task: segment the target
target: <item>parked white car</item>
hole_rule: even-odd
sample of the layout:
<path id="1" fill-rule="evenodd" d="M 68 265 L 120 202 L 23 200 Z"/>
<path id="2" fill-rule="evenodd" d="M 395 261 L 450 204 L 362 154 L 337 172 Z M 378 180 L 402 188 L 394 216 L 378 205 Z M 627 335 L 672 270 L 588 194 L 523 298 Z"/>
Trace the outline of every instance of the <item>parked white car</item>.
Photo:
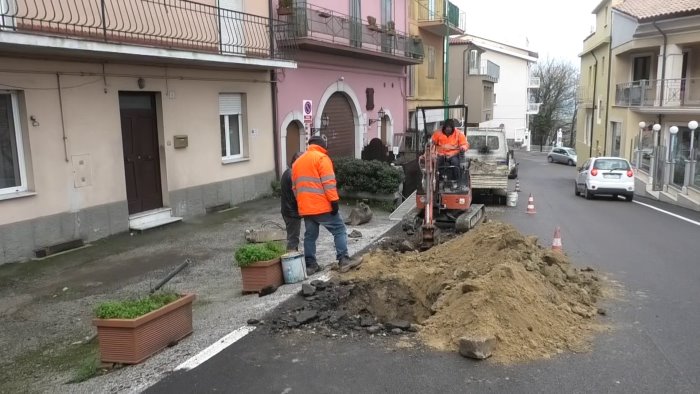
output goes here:
<path id="1" fill-rule="evenodd" d="M 626 159 L 617 157 L 599 157 L 589 159 L 578 169 L 578 173 L 575 182 L 575 195 L 578 196 L 582 194 L 589 200 L 598 195 L 612 195 L 615 199 L 619 195 L 625 196 L 626 200 L 631 202 L 633 200 L 635 184 L 634 172 L 631 165 Z"/>

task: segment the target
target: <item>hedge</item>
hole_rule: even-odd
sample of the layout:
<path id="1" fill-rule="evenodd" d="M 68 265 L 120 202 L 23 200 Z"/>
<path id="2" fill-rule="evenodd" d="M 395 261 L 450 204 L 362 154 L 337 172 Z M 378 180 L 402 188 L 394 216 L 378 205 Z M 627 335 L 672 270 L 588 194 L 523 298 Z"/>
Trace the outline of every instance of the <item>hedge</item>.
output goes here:
<path id="1" fill-rule="evenodd" d="M 375 194 L 391 194 L 397 192 L 400 184 L 404 181 L 403 171 L 401 167 L 394 167 L 388 164 L 377 161 L 368 161 L 352 158 L 341 158 L 334 161 L 334 165 L 338 188 L 344 191 L 351 192 L 365 192 Z"/>

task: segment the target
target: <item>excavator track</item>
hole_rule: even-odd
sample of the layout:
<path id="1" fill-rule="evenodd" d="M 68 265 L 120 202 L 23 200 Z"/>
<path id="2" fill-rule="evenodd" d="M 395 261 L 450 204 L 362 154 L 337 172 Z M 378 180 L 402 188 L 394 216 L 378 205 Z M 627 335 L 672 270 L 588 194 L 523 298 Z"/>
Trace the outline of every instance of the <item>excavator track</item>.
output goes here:
<path id="1" fill-rule="evenodd" d="M 485 206 L 482 204 L 473 204 L 468 211 L 465 212 L 458 216 L 455 222 L 455 232 L 460 233 L 466 232 L 475 227 L 482 222 L 485 217 Z"/>

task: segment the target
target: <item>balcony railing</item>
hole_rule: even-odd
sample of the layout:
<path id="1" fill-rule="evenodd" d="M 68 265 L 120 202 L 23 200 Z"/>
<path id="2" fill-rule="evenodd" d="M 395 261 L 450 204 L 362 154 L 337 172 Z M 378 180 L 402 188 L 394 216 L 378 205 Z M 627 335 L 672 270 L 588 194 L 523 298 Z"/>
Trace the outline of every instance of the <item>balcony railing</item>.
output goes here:
<path id="1" fill-rule="evenodd" d="M 288 31 L 278 22 L 272 27 L 268 18 L 185 0 L 0 0 L 0 29 L 26 33 L 59 36 L 112 43 L 141 45 L 248 57 L 288 59 L 293 46 L 287 44 L 284 51 L 274 42 L 284 38 L 289 43 L 289 38 L 283 36 Z M 272 43 L 270 33 L 272 28 L 273 34 Z"/>
<path id="2" fill-rule="evenodd" d="M 408 63 L 419 63 L 424 55 L 422 40 L 418 37 L 412 37 L 396 29 L 393 21 L 381 26 L 374 19 L 373 23 L 328 9 L 299 1 L 295 3 L 292 13 L 287 17 L 289 21 L 287 35 L 296 38 L 297 42 L 302 43 L 303 38 L 325 43 L 397 57 Z"/>
<path id="3" fill-rule="evenodd" d="M 529 77 L 529 79 L 528 88 L 533 89 L 537 89 L 539 88 L 541 83 L 540 78 L 541 77 Z"/>
<path id="4" fill-rule="evenodd" d="M 578 86 L 576 93 L 576 98 L 578 103 L 589 103 L 589 104 L 593 102 L 593 87 L 586 84 L 582 84 Z"/>
<path id="5" fill-rule="evenodd" d="M 529 114 L 538 114 L 539 112 L 541 103 L 528 103 L 526 113 Z"/>
<path id="6" fill-rule="evenodd" d="M 444 0 L 416 0 L 418 11 L 416 17 L 417 21 L 422 22 L 444 22 L 453 28 L 461 30 L 463 33 L 466 29 L 466 13 L 460 10 L 458 6 L 448 1 L 447 4 L 447 14 L 445 17 L 444 6 Z"/>
<path id="7" fill-rule="evenodd" d="M 692 107 L 696 108 L 700 107 L 700 78 L 685 78 L 681 79 L 649 80 L 643 80 L 617 84 L 616 89 L 615 102 L 617 106 L 632 107 Z"/>
<path id="8" fill-rule="evenodd" d="M 469 67 L 469 75 L 481 75 L 486 77 L 493 82 L 498 82 L 500 75 L 500 66 L 489 60 L 485 60 L 487 61 L 482 61 L 478 67 Z"/>

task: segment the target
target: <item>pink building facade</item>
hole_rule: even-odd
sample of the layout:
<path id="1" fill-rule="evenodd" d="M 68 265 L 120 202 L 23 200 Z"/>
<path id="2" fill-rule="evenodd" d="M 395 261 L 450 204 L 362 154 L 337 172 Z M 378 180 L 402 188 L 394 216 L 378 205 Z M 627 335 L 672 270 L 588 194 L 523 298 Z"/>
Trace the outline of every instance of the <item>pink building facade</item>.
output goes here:
<path id="1" fill-rule="evenodd" d="M 277 114 L 279 133 L 279 162 L 282 170 L 286 167 L 292 154 L 297 151 L 304 151 L 309 136 L 319 134 L 327 137 L 330 156 L 335 157 L 359 157 L 364 146 L 374 138 L 380 138 L 389 148 L 398 142 L 406 127 L 406 66 L 422 63 L 423 54 L 422 41 L 407 35 L 407 0 L 314 0 L 305 2 L 296 1 L 288 8 L 277 6 L 278 19 L 289 22 L 295 38 L 297 69 L 280 71 L 277 75 Z M 304 103 L 310 101 L 311 116 L 304 108 Z"/>

